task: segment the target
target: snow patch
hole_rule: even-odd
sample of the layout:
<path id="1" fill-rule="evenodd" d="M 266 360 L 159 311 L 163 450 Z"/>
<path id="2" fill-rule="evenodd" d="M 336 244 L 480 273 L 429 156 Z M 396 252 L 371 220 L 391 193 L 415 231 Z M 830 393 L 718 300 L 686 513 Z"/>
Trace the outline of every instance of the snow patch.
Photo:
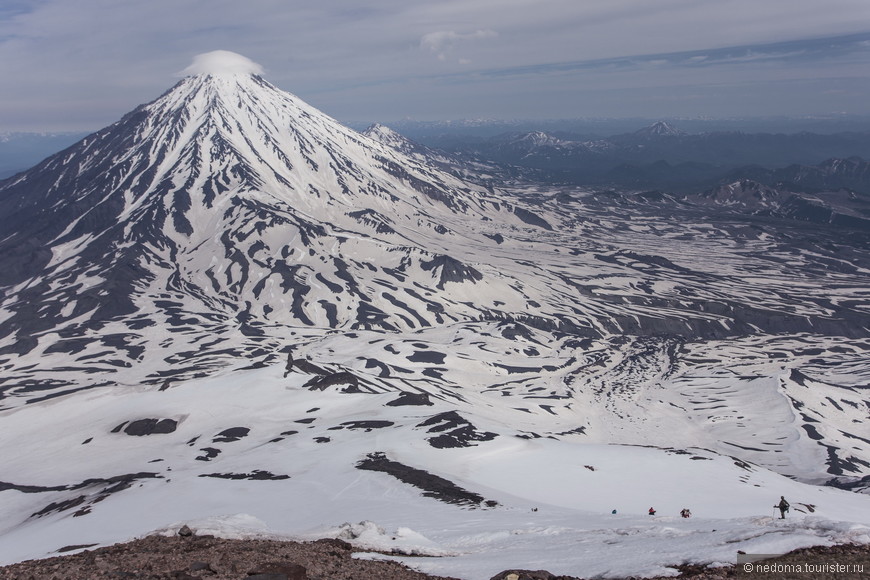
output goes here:
<path id="1" fill-rule="evenodd" d="M 358 547 L 375 552 L 411 556 L 447 556 L 455 554 L 441 547 L 421 534 L 407 527 L 398 527 L 395 532 L 389 533 L 382 527 L 371 521 L 365 520 L 357 524 L 345 523 L 321 536 L 341 539 L 347 541 Z"/>
<path id="2" fill-rule="evenodd" d="M 184 522 L 178 522 L 155 530 L 146 535 L 176 536 L 185 525 L 198 535 L 211 535 L 225 539 L 239 539 L 272 538 L 277 535 L 270 532 L 266 523 L 254 516 L 247 514 L 232 514 L 205 518 Z"/>

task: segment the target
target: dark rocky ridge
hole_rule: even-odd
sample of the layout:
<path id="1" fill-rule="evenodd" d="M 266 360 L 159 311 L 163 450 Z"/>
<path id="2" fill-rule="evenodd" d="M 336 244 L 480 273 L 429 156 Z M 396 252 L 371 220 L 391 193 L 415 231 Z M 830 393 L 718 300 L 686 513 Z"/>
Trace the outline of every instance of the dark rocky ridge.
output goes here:
<path id="1" fill-rule="evenodd" d="M 408 466 L 388 458 L 384 453 L 377 452 L 370 454 L 356 465 L 357 469 L 387 473 L 403 482 L 422 490 L 424 496 L 448 503 L 475 508 L 489 508 L 499 505 L 494 500 L 487 500 L 479 494 L 464 489 L 450 481 L 422 470 Z"/>
<path id="2" fill-rule="evenodd" d="M 111 431 L 113 433 L 123 432 L 128 435 L 135 436 L 145 436 L 155 434 L 166 434 L 173 433 L 177 427 L 177 421 L 170 419 L 158 419 L 150 418 L 137 420 L 127 423 L 127 422 L 120 424 Z"/>
<path id="3" fill-rule="evenodd" d="M 417 427 L 428 427 L 427 433 L 440 433 L 439 435 L 428 438 L 429 444 L 438 449 L 475 446 L 479 442 L 489 441 L 498 437 L 496 433 L 478 430 L 472 423 L 453 410 L 433 416 L 420 423 Z"/>

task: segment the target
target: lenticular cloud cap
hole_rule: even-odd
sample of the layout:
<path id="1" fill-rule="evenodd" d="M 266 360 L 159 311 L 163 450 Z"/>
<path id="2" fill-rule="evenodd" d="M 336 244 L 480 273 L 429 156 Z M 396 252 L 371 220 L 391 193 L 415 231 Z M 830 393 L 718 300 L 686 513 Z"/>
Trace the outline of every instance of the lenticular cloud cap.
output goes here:
<path id="1" fill-rule="evenodd" d="M 263 74 L 263 69 L 261 65 L 237 53 L 224 50 L 211 51 L 213 52 L 203 53 L 195 56 L 192 63 L 180 73 L 185 76 L 205 75 Z"/>

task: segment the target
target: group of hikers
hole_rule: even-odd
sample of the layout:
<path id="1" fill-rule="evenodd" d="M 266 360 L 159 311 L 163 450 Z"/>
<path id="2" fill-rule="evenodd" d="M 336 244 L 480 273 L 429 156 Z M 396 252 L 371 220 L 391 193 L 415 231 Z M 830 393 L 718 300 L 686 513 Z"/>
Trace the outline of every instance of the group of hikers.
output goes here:
<path id="1" fill-rule="evenodd" d="M 680 512 L 680 516 L 684 518 L 688 518 L 692 516 L 691 511 L 687 508 L 683 508 Z M 656 515 L 656 510 L 652 507 L 650 507 L 648 512 L 650 516 L 652 516 Z"/>
<path id="2" fill-rule="evenodd" d="M 789 511 L 790 505 L 788 501 L 782 495 L 778 504 L 774 506 L 775 509 L 779 509 L 781 515 L 781 519 L 785 519 L 785 514 Z M 680 517 L 687 518 L 691 517 L 691 511 L 687 508 L 683 508 L 680 512 Z M 651 516 L 657 515 L 654 507 L 650 507 L 647 513 Z M 611 514 L 616 514 L 617 510 L 613 510 Z"/>

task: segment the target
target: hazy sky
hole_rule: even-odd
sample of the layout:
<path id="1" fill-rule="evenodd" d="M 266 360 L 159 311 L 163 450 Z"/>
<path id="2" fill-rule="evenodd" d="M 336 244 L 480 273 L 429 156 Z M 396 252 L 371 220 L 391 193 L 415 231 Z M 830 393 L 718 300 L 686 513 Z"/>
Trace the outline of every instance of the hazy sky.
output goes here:
<path id="1" fill-rule="evenodd" d="M 262 65 L 266 79 L 344 122 L 489 118 L 660 117 L 800 115 L 839 113 L 870 114 L 870 0 L 321 0 L 0 0 L 0 130 L 94 130 L 109 124 L 139 104 L 153 100 L 174 84 L 196 54 L 222 49 L 237 52 Z"/>

